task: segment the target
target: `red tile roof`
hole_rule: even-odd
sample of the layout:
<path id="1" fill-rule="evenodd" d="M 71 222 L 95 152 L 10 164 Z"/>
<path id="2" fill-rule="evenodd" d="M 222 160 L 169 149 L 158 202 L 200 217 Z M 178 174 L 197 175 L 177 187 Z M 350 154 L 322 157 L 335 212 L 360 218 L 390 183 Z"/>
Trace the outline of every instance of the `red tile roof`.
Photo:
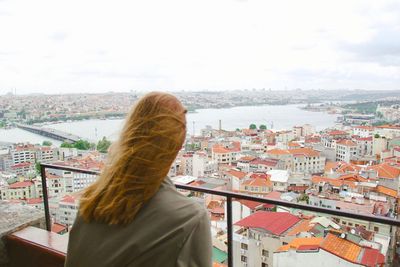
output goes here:
<path id="1" fill-rule="evenodd" d="M 317 157 L 321 154 L 319 152 L 311 148 L 299 148 L 297 149 L 290 149 L 289 152 L 290 153 L 293 155 L 303 155 L 309 157 Z"/>
<path id="2" fill-rule="evenodd" d="M 296 238 L 291 241 L 288 245 L 281 246 L 278 250 L 280 252 L 284 251 L 288 251 L 289 249 L 304 250 L 313 250 L 318 249 L 320 244 L 323 240 L 323 238 L 321 237 L 311 237 L 309 238 Z"/>
<path id="3" fill-rule="evenodd" d="M 252 210 L 255 210 L 256 208 L 261 206 L 267 208 L 271 208 L 275 206 L 271 204 L 264 204 L 259 202 L 247 200 L 240 199 L 242 200 L 238 200 L 238 202 Z"/>
<path id="4" fill-rule="evenodd" d="M 242 179 L 248 174 L 245 172 L 243 172 L 235 170 L 231 169 L 233 170 L 226 171 L 226 174 L 236 177 L 240 179 Z"/>
<path id="5" fill-rule="evenodd" d="M 256 157 L 250 156 L 243 156 L 245 157 L 241 157 L 238 161 L 243 162 L 250 162 L 256 159 Z"/>
<path id="6" fill-rule="evenodd" d="M 356 185 L 354 181 L 350 181 L 339 179 L 325 177 L 317 176 L 313 176 L 312 178 L 312 182 L 313 184 L 317 184 L 321 182 L 330 184 L 331 186 L 338 187 L 345 185 L 349 186 L 353 188 L 356 188 Z"/>
<path id="7" fill-rule="evenodd" d="M 23 188 L 31 186 L 34 184 L 32 181 L 24 181 L 22 182 L 17 182 L 9 185 L 9 188 L 12 189 Z"/>
<path id="8" fill-rule="evenodd" d="M 356 137 L 355 139 L 358 141 L 371 141 L 372 142 L 373 141 L 372 137 Z"/>
<path id="9" fill-rule="evenodd" d="M 378 185 L 376 189 L 377 192 L 380 193 L 396 198 L 398 194 L 399 193 L 395 190 L 379 185 Z"/>
<path id="10" fill-rule="evenodd" d="M 255 165 L 262 165 L 267 166 L 274 167 L 278 164 L 279 160 L 275 159 L 256 159 L 252 161 L 251 160 L 250 164 Z"/>
<path id="11" fill-rule="evenodd" d="M 228 153 L 237 152 L 241 151 L 241 143 L 239 142 L 232 142 L 230 147 L 226 147 L 220 144 L 217 144 L 213 145 L 212 150 L 212 152 L 217 153 Z"/>
<path id="12" fill-rule="evenodd" d="M 66 226 L 62 225 L 63 224 L 53 223 L 53 224 L 51 228 L 51 232 L 59 233 L 67 229 Z"/>
<path id="13" fill-rule="evenodd" d="M 395 179 L 399 177 L 400 175 L 400 169 L 385 162 L 377 165 L 369 166 L 368 169 L 371 169 L 376 171 L 378 175 L 378 177 L 382 178 Z"/>
<path id="14" fill-rule="evenodd" d="M 46 172 L 46 178 L 49 179 L 58 179 L 62 177 L 54 174 L 48 173 L 50 172 Z"/>
<path id="15" fill-rule="evenodd" d="M 400 130 L 400 126 L 395 125 L 391 125 L 389 123 L 388 125 L 384 125 L 378 126 L 375 128 L 388 129 Z"/>
<path id="16" fill-rule="evenodd" d="M 342 139 L 344 140 L 339 140 L 341 141 L 337 142 L 337 145 L 350 146 L 356 146 L 358 145 L 354 142 L 350 140 Z"/>
<path id="17" fill-rule="evenodd" d="M 295 148 L 287 150 L 281 149 L 275 149 L 269 150 L 268 149 L 267 154 L 276 155 L 290 155 L 288 154 L 295 155 L 301 155 L 311 157 L 316 157 L 320 155 L 321 154 L 317 151 L 311 148 Z"/>
<path id="18" fill-rule="evenodd" d="M 252 228 L 258 228 L 263 229 L 276 235 L 280 235 L 287 231 L 290 228 L 297 224 L 301 220 L 296 216 L 286 212 L 277 212 L 259 211 L 235 223 L 235 225 Z"/>
<path id="19" fill-rule="evenodd" d="M 254 186 L 261 187 L 272 187 L 272 182 L 269 180 L 262 178 L 255 178 L 251 179 L 244 181 L 242 185 Z"/>
<path id="20" fill-rule="evenodd" d="M 360 263 L 363 265 L 370 267 L 380 266 L 384 264 L 385 262 L 385 258 L 378 250 L 369 248 L 365 248 L 363 257 L 362 258 Z"/>
<path id="21" fill-rule="evenodd" d="M 271 192 L 266 195 L 265 194 L 265 198 L 277 199 L 280 200 L 281 193 L 277 191 L 273 191 Z"/>
<path id="22" fill-rule="evenodd" d="M 26 167 L 32 165 L 32 163 L 30 162 L 22 162 L 24 163 L 19 163 L 12 166 L 10 166 L 14 169 L 17 168 L 21 168 Z"/>
<path id="23" fill-rule="evenodd" d="M 62 199 L 61 202 L 71 203 L 75 203 L 76 198 L 73 196 L 69 195 L 65 195 Z"/>
<path id="24" fill-rule="evenodd" d="M 31 198 L 26 200 L 26 204 L 38 204 L 43 203 L 43 199 L 41 198 Z"/>
<path id="25" fill-rule="evenodd" d="M 361 247 L 358 245 L 345 239 L 339 237 L 330 233 L 329 233 L 321 244 L 320 247 L 329 252 L 348 261 L 355 263 L 357 262 L 357 259 L 361 251 Z"/>
<path id="26" fill-rule="evenodd" d="M 327 133 L 327 134 L 332 136 L 337 135 L 347 135 L 347 132 L 342 131 L 338 130 L 334 130 Z"/>
<path id="27" fill-rule="evenodd" d="M 268 154 L 275 155 L 288 155 L 291 153 L 287 150 L 277 149 L 272 149 L 270 151 L 269 149 L 266 153 Z"/>

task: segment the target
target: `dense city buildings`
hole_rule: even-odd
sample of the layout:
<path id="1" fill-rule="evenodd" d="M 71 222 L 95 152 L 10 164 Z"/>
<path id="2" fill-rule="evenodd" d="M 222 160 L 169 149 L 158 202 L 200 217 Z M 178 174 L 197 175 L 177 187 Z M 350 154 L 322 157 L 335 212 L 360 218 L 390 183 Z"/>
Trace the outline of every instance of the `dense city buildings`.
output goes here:
<path id="1" fill-rule="evenodd" d="M 277 129 L 252 125 L 245 129 L 225 130 L 220 125 L 217 130 L 209 126 L 201 129 L 200 134 L 188 133 L 185 143 L 172 166 L 169 175 L 176 184 L 185 184 L 210 189 L 223 190 L 252 195 L 257 197 L 361 214 L 397 219 L 399 210 L 400 170 L 400 126 L 396 124 L 373 125 L 370 121 L 363 125 L 348 118 L 346 122 L 339 123 L 327 129 L 317 130 L 315 126 L 309 124 L 292 126 L 287 129 Z M 234 199 L 232 204 L 234 265 L 239 266 L 283 267 L 290 266 L 319 266 L 320 261 L 330 266 L 388 266 L 398 258 L 400 233 L 394 227 L 380 223 L 295 209 L 279 205 L 265 204 L 253 201 Z M 39 210 L 43 209 L 42 181 L 39 170 L 40 163 L 51 163 L 56 165 L 101 172 L 107 159 L 107 153 L 99 152 L 94 145 L 81 150 L 71 145 L 56 146 L 51 144 L 9 143 L 2 142 L 0 146 L 0 200 L 15 205 L 29 206 Z M 45 171 L 52 226 L 52 231 L 61 234 L 68 234 L 78 210 L 80 195 L 83 189 L 95 181 L 97 176 L 50 168 Z M 102 102 L 102 95 L 92 95 L 78 101 L 74 96 L 53 96 L 44 105 L 40 97 L 18 97 L 19 104 L 26 106 L 25 119 L 42 120 L 58 113 L 71 117 L 81 114 L 124 114 L 136 98 L 135 93 L 123 95 L 126 99 L 117 105 L 120 96 L 111 97 L 109 102 Z M 214 266 L 227 266 L 227 204 L 225 198 L 204 193 L 181 191 L 185 195 L 192 197 L 207 209 L 211 220 Z M 187 103 L 205 104 L 207 93 L 195 95 L 204 101 L 197 102 L 188 94 L 181 94 Z M 11 111 L 16 110 L 11 100 L 8 104 L 7 120 L 21 118 L 21 113 L 15 112 L 14 118 Z M 51 102 L 65 100 L 61 106 L 53 107 Z M 101 104 L 85 106 L 86 101 L 96 101 Z M 384 116 L 389 116 L 389 111 L 379 108 Z M 73 109 L 82 106 L 84 110 Z"/>

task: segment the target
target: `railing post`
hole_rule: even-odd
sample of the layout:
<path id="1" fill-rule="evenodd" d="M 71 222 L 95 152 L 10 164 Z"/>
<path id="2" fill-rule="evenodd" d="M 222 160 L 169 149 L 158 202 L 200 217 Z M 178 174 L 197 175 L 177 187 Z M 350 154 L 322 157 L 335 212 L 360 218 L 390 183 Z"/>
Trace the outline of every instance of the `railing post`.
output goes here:
<path id="1" fill-rule="evenodd" d="M 46 229 L 47 231 L 51 231 L 51 226 L 50 215 L 48 197 L 47 190 L 46 171 L 46 167 L 41 164 L 40 166 L 41 174 L 42 190 L 42 194 L 44 207 L 46 224 Z"/>
<path id="2" fill-rule="evenodd" d="M 233 267 L 233 236 L 232 227 L 233 229 L 232 220 L 232 198 L 231 196 L 227 196 L 227 225 L 228 245 L 228 267 Z"/>

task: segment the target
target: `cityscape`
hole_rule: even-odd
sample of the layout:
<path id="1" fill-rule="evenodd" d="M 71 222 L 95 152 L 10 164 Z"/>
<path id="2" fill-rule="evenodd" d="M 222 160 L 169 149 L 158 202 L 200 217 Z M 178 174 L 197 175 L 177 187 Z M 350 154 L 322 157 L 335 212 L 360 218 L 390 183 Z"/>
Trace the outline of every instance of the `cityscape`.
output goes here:
<path id="1" fill-rule="evenodd" d="M 239 193 L 257 197 L 377 217 L 397 219 L 399 211 L 400 149 L 400 97 L 397 91 L 380 92 L 379 99 L 370 91 L 344 91 L 339 93 L 327 90 L 296 90 L 287 92 L 259 89 L 228 92 L 175 92 L 189 111 L 189 115 L 203 109 L 228 109 L 239 106 L 260 105 L 278 105 L 283 113 L 286 105 L 297 104 L 296 109 L 313 114 L 334 114 L 338 118 L 330 127 L 319 129 L 311 123 L 301 125 L 295 124 L 285 129 L 276 129 L 266 120 L 264 124 L 249 123 L 248 127 L 227 130 L 222 127 L 225 121 L 219 120 L 218 127 L 207 126 L 192 132 L 189 124 L 186 140 L 168 175 L 177 184 L 195 186 L 201 188 Z M 44 216 L 44 200 L 40 164 L 50 164 L 100 172 L 107 161 L 107 151 L 112 142 L 101 135 L 97 140 L 82 138 L 71 133 L 47 128 L 52 124 L 99 119 L 109 122 L 123 118 L 143 92 L 111 93 L 101 94 L 35 95 L 17 95 L 10 93 L 0 97 L 0 181 L 0 200 L 2 204 L 38 211 Z M 290 266 L 319 266 L 322 261 L 328 266 L 398 266 L 400 233 L 396 227 L 376 222 L 307 211 L 299 209 L 247 200 L 232 199 L 233 266 L 285 267 Z M 51 231 L 67 237 L 77 214 L 81 191 L 95 181 L 97 176 L 67 170 L 47 168 L 45 173 L 48 202 L 51 218 Z M 193 198 L 207 209 L 211 222 L 214 267 L 228 266 L 228 248 L 227 202 L 225 198 L 210 194 L 180 190 L 182 194 Z M 39 143 L 23 142 L 13 143 L 1 139 L 1 134 L 16 128 L 39 135 L 44 140 Z M 219 119 L 217 110 L 213 119 Z"/>
<path id="2" fill-rule="evenodd" d="M 297 1 L 231 0 L 108 1 L 0 0 L 0 267 L 361 267 L 400 267 L 400 0 Z"/>

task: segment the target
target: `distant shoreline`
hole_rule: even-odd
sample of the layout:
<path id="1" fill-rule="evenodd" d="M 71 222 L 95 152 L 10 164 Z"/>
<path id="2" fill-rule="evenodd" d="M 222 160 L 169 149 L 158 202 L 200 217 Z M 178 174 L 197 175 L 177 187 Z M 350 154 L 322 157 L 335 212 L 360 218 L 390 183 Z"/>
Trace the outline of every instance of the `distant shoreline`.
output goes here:
<path id="1" fill-rule="evenodd" d="M 83 121 L 94 120 L 120 120 L 125 119 L 128 113 L 123 113 L 125 114 L 120 113 L 120 114 L 112 116 L 111 114 L 108 116 L 102 117 L 104 116 L 86 116 L 86 115 L 78 117 L 67 117 L 60 120 L 56 120 L 53 118 L 46 120 L 42 120 L 33 123 L 23 122 L 25 124 L 44 127 L 47 125 L 51 125 L 63 123 L 67 123 Z M 324 112 L 323 110 L 319 111 L 313 110 L 308 110 L 303 106 L 299 106 L 307 104 L 305 103 L 261 103 L 259 104 L 255 104 L 247 105 L 249 104 L 237 105 L 225 105 L 217 107 L 207 107 L 189 108 L 187 112 L 193 114 L 198 113 L 198 110 L 215 109 L 227 109 L 241 107 L 249 107 L 270 106 L 276 106 L 299 105 L 298 108 L 301 109 L 313 112 Z M 12 125 L 4 128 L 0 128 L 0 130 L 5 130 L 17 128 L 16 126 Z M 316 104 L 323 102 L 313 103 Z"/>

